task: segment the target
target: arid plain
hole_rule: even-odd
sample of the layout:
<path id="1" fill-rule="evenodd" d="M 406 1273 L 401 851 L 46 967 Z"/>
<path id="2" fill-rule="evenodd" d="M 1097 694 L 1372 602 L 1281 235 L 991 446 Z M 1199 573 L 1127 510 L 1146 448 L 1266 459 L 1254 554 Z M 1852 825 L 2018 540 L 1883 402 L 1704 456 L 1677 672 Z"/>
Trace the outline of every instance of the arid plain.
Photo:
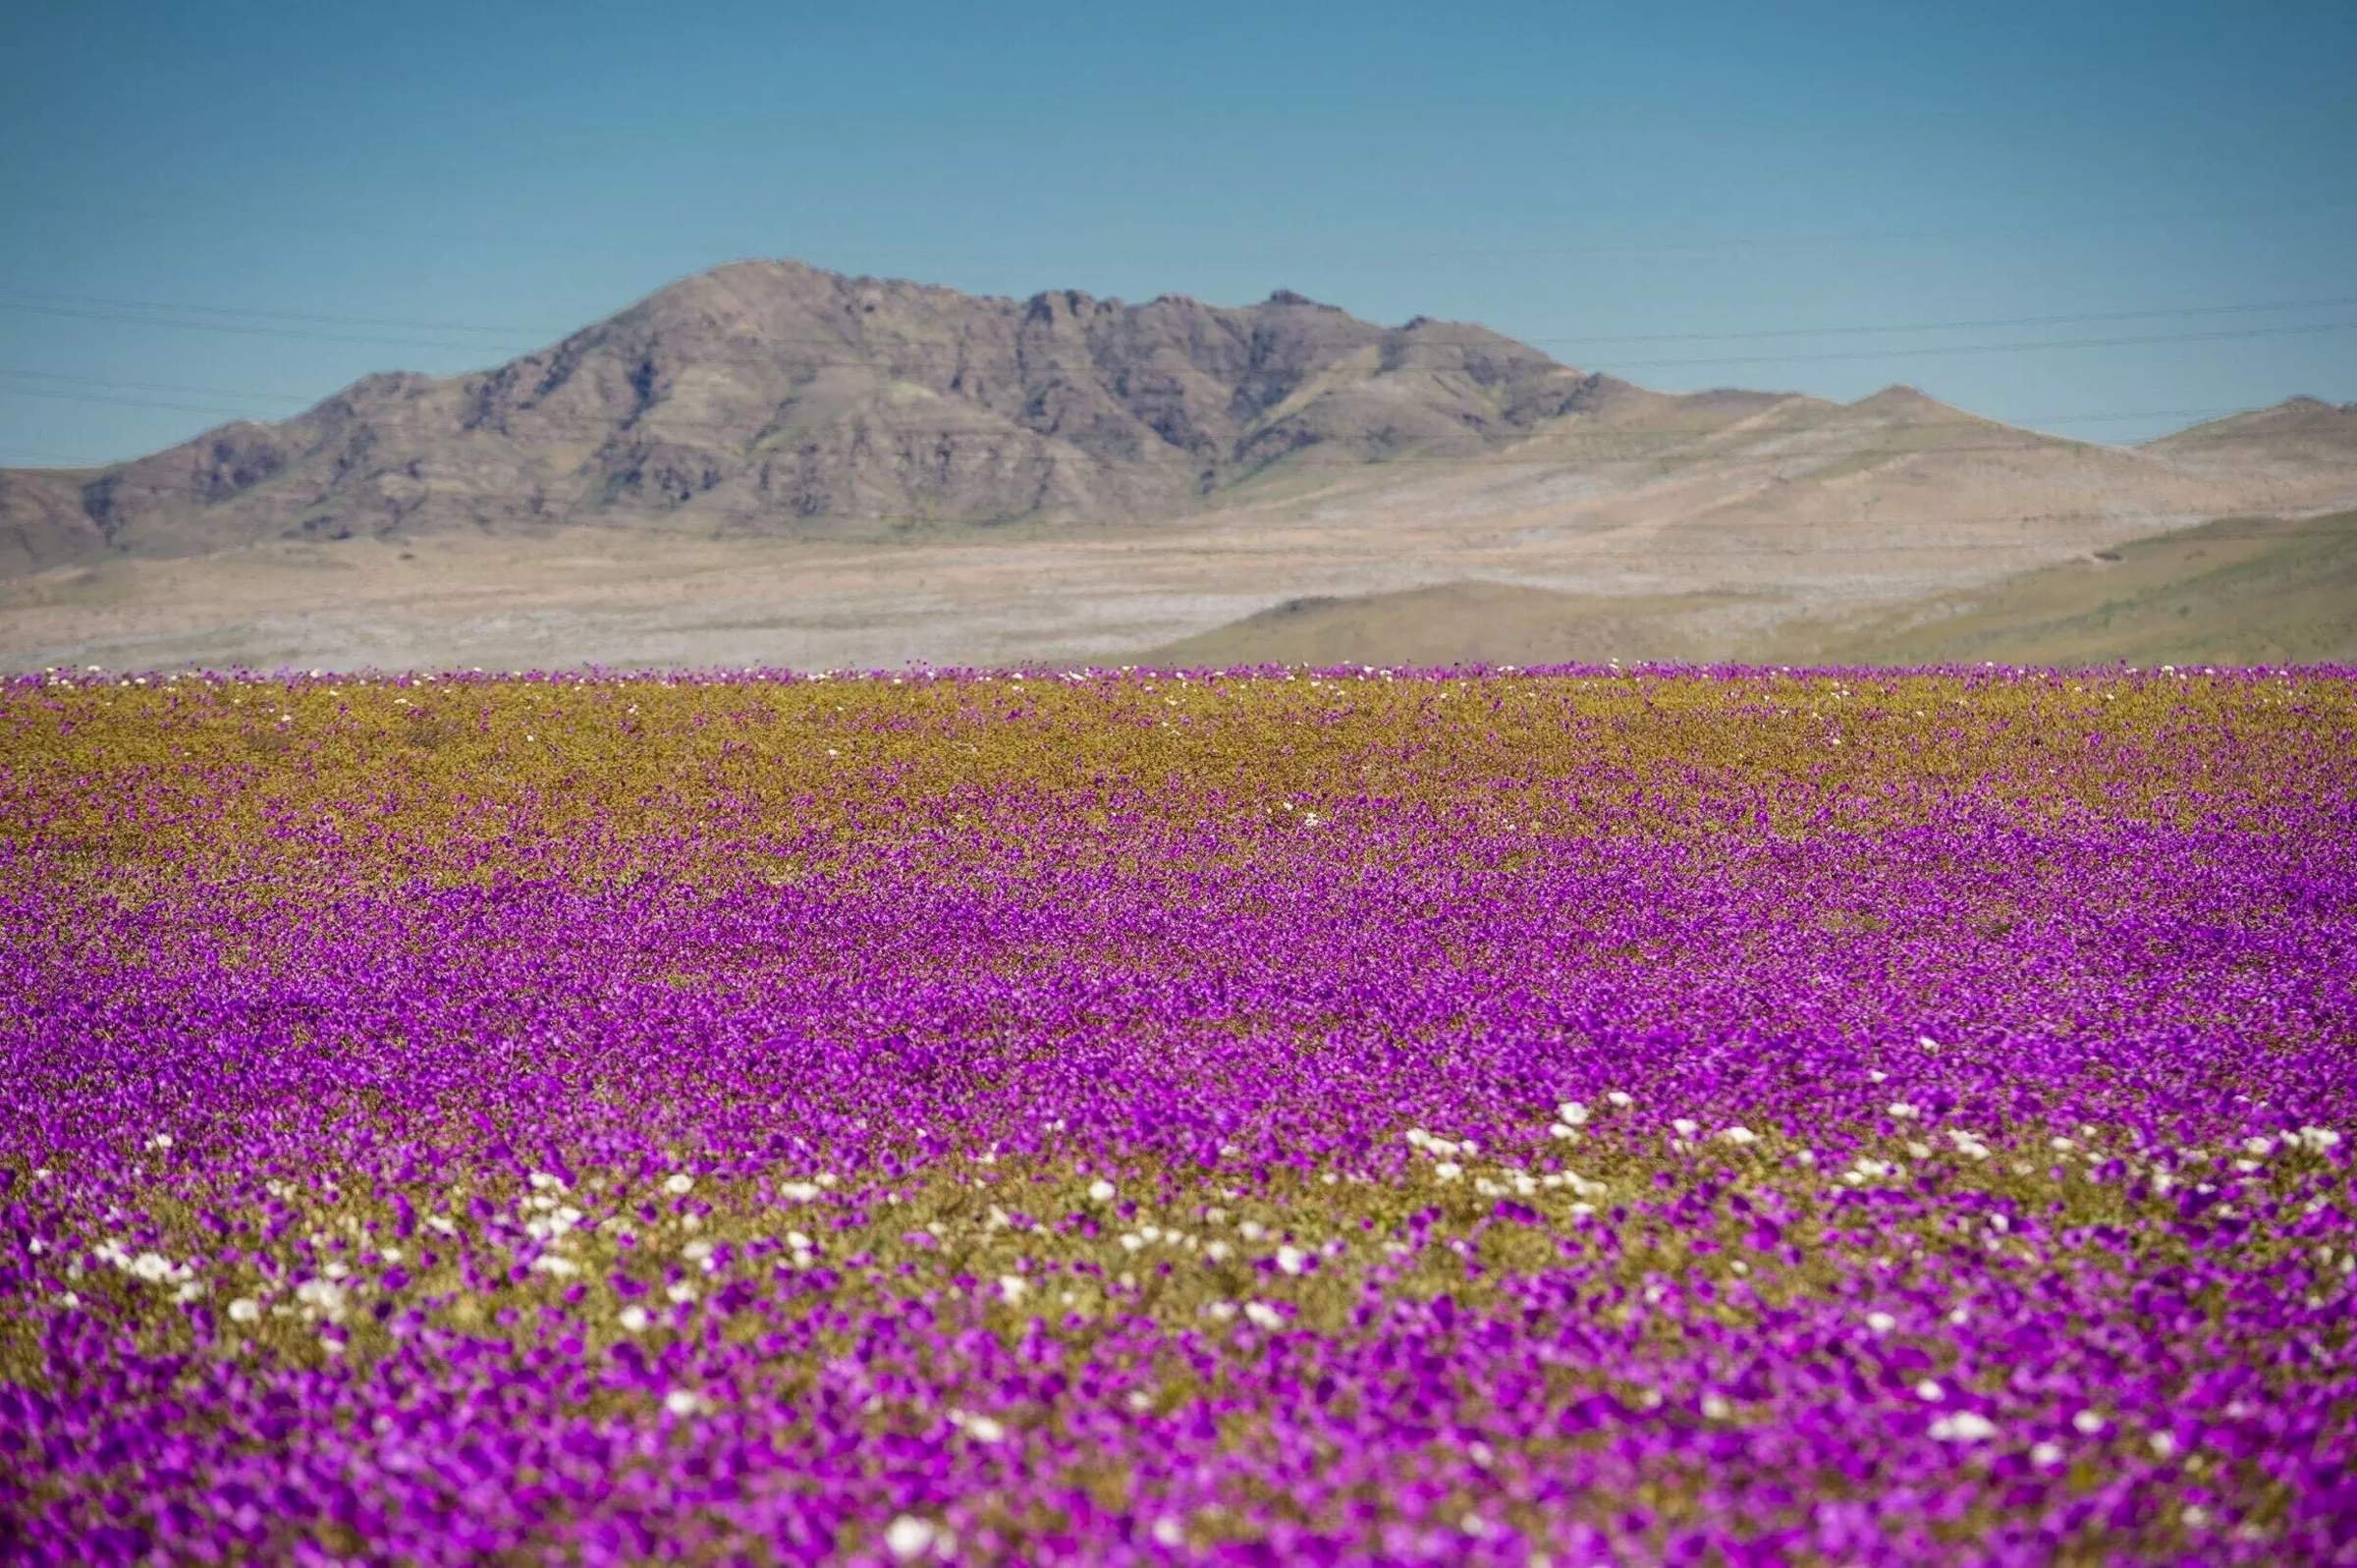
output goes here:
<path id="1" fill-rule="evenodd" d="M 757 261 L 687 278 L 538 353 L 469 377 L 372 376 L 286 423 L 238 423 L 111 469 L 0 472 L 0 659 L 17 668 L 781 666 L 1342 659 L 1355 661 L 2120 659 L 2305 660 L 2357 657 L 2348 603 L 2357 493 L 2357 410 L 2300 397 L 2131 448 L 1987 421 L 1901 386 L 1847 404 L 1779 392 L 1656 393 L 1475 328 L 1422 320 L 1385 329 L 1287 292 L 1239 309 L 1170 297 L 1134 306 L 1067 292 L 1012 300 Z"/>

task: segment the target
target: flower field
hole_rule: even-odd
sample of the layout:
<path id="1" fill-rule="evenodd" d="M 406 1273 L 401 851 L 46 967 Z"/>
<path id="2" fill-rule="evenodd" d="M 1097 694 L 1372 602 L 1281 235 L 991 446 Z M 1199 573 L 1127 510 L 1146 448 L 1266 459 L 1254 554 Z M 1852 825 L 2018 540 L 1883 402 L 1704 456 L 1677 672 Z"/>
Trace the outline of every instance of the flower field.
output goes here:
<path id="1" fill-rule="evenodd" d="M 1511 1563 L 2357 1562 L 2357 677 L 2346 672 L 1544 672 L 265 678 L 48 676 L 0 685 L 0 1556 L 34 1561 L 1427 1560 Z"/>

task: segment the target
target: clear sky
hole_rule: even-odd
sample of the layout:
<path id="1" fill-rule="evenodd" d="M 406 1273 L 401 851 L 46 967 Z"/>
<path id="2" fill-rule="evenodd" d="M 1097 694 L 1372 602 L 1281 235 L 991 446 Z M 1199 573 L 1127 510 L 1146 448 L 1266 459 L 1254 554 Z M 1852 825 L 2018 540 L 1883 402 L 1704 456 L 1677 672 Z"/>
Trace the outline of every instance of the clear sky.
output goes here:
<path id="1" fill-rule="evenodd" d="M 1166 292 L 1243 303 L 1286 286 L 1384 322 L 1424 314 L 1485 323 L 1576 363 L 1669 389 L 1743 384 L 1851 398 L 1901 380 L 1978 411 L 2099 439 L 2133 439 L 2298 392 L 2357 401 L 2357 7 L 2346 0 L 2079 4 L 1328 5 L 904 4 L 272 4 L 14 0 L 0 16 L 0 462 L 82 462 L 136 456 L 242 412 L 283 416 L 372 369 L 455 371 L 497 363 L 707 265 L 757 254 L 1014 296 L 1062 286 L 1140 300 Z M 2058 316 L 2110 319 L 1885 332 L 1812 330 Z"/>

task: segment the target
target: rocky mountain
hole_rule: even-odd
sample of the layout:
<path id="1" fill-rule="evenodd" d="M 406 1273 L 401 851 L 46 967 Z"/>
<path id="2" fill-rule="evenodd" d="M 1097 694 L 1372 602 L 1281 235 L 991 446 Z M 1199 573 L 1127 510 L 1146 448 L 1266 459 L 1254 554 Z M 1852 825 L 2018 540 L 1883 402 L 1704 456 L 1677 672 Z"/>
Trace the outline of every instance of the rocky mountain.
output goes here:
<path id="1" fill-rule="evenodd" d="M 2111 647 L 2072 617 L 2126 626 L 2106 596 L 2137 584 L 2136 646 L 2240 646 L 2241 622 L 2208 620 L 2161 579 L 2217 566 L 2228 534 L 2165 550 L 2139 546 L 2227 517 L 2288 527 L 2270 583 L 2311 570 L 2314 529 L 2357 506 L 2357 409 L 2300 398 L 2133 448 L 2065 438 L 1983 419 L 1904 386 L 1847 403 L 1774 391 L 1659 392 L 1568 366 L 1482 328 L 1421 319 L 1384 328 L 1288 292 L 1233 309 L 1172 297 L 1134 305 L 1065 291 L 1018 300 L 749 261 L 686 279 L 545 350 L 474 375 L 372 375 L 284 423 L 232 423 L 154 456 L 94 470 L 0 470 L 0 665 L 498 666 L 773 661 L 808 667 L 1092 659 L 1250 648 L 1512 656 L 1785 657 L 1784 649 L 1915 648 L 1951 635 L 1981 647 Z M 2251 646 L 2338 647 L 2329 611 L 2314 633 Z"/>
<path id="2" fill-rule="evenodd" d="M 1617 386 L 1480 328 L 1420 319 L 1386 329 L 1284 290 L 1253 307 L 1224 308 L 1174 296 L 1135 305 L 1066 290 L 1019 300 L 826 272 L 789 261 L 743 261 L 682 281 L 552 347 L 476 375 L 372 375 L 285 423 L 237 422 L 151 457 L 93 472 L 0 471 L 0 560 L 19 571 L 83 559 L 106 549 L 181 556 L 275 538 L 397 537 L 455 527 L 517 531 L 596 520 L 662 521 L 704 531 L 837 533 L 918 519 L 981 523 L 1023 517 L 1131 517 L 1172 512 L 1314 448 L 1322 461 L 1476 454 L 1614 394 Z"/>

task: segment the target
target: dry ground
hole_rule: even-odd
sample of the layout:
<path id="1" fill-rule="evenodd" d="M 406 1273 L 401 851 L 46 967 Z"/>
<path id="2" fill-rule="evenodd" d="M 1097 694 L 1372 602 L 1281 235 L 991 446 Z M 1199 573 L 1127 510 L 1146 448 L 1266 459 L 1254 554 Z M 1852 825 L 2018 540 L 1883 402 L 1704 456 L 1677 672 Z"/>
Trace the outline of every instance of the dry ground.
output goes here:
<path id="1" fill-rule="evenodd" d="M 1535 444 L 1529 462 L 1271 474 L 1210 513 L 1132 527 L 948 526 L 862 539 L 708 538 L 632 524 L 575 528 L 527 538 L 447 533 L 411 540 L 278 543 L 182 560 L 121 558 L 0 582 L 0 666 L 284 668 L 781 665 L 813 668 L 1236 657 L 1534 662 L 1546 658 L 1923 657 L 1939 650 L 2030 660 L 2046 645 L 2006 630 L 2005 585 L 2046 568 L 2063 571 L 2034 590 L 2046 620 L 2095 610 L 2112 577 L 2152 586 L 2200 558 L 2139 554 L 2127 573 L 2095 571 L 2095 553 L 2195 526 L 2226 510 L 2221 496 L 2119 450 L 2042 443 L 2022 451 L 1892 460 L 1837 471 L 1763 459 L 1654 463 L 1645 474 L 1555 465 Z M 1305 596 L 1349 599 L 1474 583 L 1506 584 L 1512 602 L 1462 587 L 1314 616 L 1281 636 L 1262 613 Z M 2286 516 L 2329 507 L 2338 479 L 2300 472 L 2281 484 Z M 2265 594 L 2207 578 L 2235 607 L 2222 615 L 2266 615 Z M 2209 622 L 2172 614 L 2154 647 Z M 2322 657 L 2347 645 L 2333 634 L 2300 644 Z M 2100 651 L 2110 644 L 2074 633 L 2054 646 Z"/>

